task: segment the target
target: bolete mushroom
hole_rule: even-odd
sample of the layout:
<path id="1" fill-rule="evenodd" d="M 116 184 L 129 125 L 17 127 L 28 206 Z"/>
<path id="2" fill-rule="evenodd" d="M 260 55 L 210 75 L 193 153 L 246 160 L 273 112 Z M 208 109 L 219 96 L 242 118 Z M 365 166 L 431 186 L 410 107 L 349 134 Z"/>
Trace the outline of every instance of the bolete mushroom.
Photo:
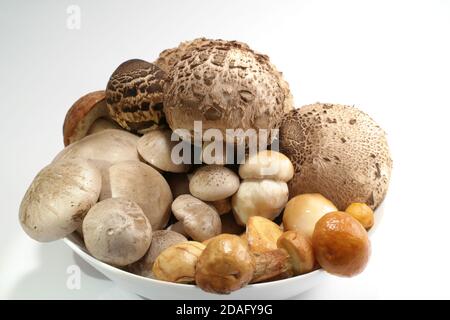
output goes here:
<path id="1" fill-rule="evenodd" d="M 160 253 L 156 259 L 153 265 L 152 271 L 155 277 L 160 280 L 179 283 L 191 283 L 194 281 L 196 270 L 196 266 L 198 263 L 200 257 L 205 248 L 204 244 L 194 241 L 188 241 L 186 242 L 181 242 L 169 247 Z"/>
<path id="2" fill-rule="evenodd" d="M 232 206 L 233 212 L 238 223 L 242 225 L 246 224 L 249 217 L 258 215 L 272 220 L 276 218 L 281 212 L 288 200 L 288 188 L 286 183 L 282 181 L 276 181 L 267 179 L 257 180 L 249 179 L 241 182 L 238 191 L 232 196 Z"/>
<path id="3" fill-rule="evenodd" d="M 246 237 L 249 248 L 252 253 L 260 253 L 269 251 L 277 249 L 277 240 L 283 233 L 279 226 L 270 220 L 266 218 L 259 216 L 250 216 L 247 222 L 246 229 Z"/>
<path id="4" fill-rule="evenodd" d="M 322 268 L 332 274 L 349 277 L 359 274 L 365 269 L 370 255 L 370 243 L 367 232 L 364 228 L 357 220 L 347 213 L 343 212 L 331 212 L 324 216 L 317 222 L 312 239 L 312 244 L 316 258 Z"/>
<path id="5" fill-rule="evenodd" d="M 75 231 L 82 223 L 84 217 L 87 212 L 97 201 L 100 193 L 101 185 L 101 175 L 98 169 L 86 160 L 81 159 L 58 162 L 47 166 L 38 173 L 26 192 L 20 205 L 19 214 L 19 219 L 22 227 L 29 236 L 37 241 L 46 242 L 60 239 Z"/>
<path id="6" fill-rule="evenodd" d="M 239 166 L 239 174 L 242 179 L 271 179 L 287 182 L 293 177 L 294 169 L 290 160 L 284 155 L 276 151 L 270 150 L 264 150 L 247 157 L 245 162 Z"/>
<path id="7" fill-rule="evenodd" d="M 219 165 L 206 165 L 196 170 L 190 180 L 189 187 L 190 193 L 194 196 L 205 201 L 214 201 L 226 199 L 234 194 L 239 189 L 239 178 L 233 171 L 226 167 Z"/>
<path id="8" fill-rule="evenodd" d="M 172 130 L 181 129 L 189 131 L 187 136 L 194 137 L 194 120 L 202 122 L 202 128 L 203 132 L 211 128 L 220 130 L 225 142 L 227 135 L 234 140 L 235 136 L 231 137 L 226 129 L 254 129 L 249 132 L 249 136 L 257 134 L 259 129 L 273 130 L 284 113 L 292 108 L 292 101 L 288 85 L 282 78 L 282 76 L 270 62 L 266 55 L 259 54 L 250 49 L 248 45 L 235 41 L 213 40 L 202 40 L 191 43 L 169 71 L 164 91 L 165 96 L 164 109 L 167 121 Z"/>
<path id="9" fill-rule="evenodd" d="M 108 171 L 109 175 L 108 184 L 102 187 L 106 190 L 103 190 L 100 199 L 120 197 L 132 200 L 140 206 L 152 225 L 153 230 L 158 230 L 164 228 L 168 221 L 170 216 L 170 206 L 173 200 L 171 191 L 169 186 L 161 174 L 156 170 L 147 164 L 137 161 L 124 161 L 111 166 Z"/>
<path id="10" fill-rule="evenodd" d="M 305 194 L 299 195 L 289 200 L 284 210 L 283 219 L 283 226 L 288 230 L 295 230 L 300 232 L 309 239 L 311 239 L 315 226 L 318 220 L 327 213 L 332 212 L 337 210 L 333 203 L 320 194 Z"/>
<path id="11" fill-rule="evenodd" d="M 247 245 L 239 236 L 227 234 L 222 234 L 211 239 L 200 256 L 197 263 L 195 275 L 195 281 L 200 288 L 208 292 L 226 294 L 239 289 L 248 284 L 252 279 L 255 268 L 254 260 Z"/>
<path id="12" fill-rule="evenodd" d="M 160 68 L 153 64 L 139 59 L 134 59 L 123 62 L 113 73 L 108 82 L 106 90 L 106 101 L 110 116 L 125 129 L 137 133 L 144 133 L 158 127 L 163 123 L 163 87 L 166 75 Z"/>
<path id="13" fill-rule="evenodd" d="M 160 170 L 170 172 L 180 173 L 189 171 L 191 167 L 190 160 L 189 156 L 189 162 L 176 163 L 172 156 L 172 151 L 175 146 L 180 143 L 187 143 L 182 141 L 172 141 L 171 138 L 172 132 L 169 130 L 153 130 L 148 132 L 139 139 L 137 143 L 137 149 L 139 154 L 146 162 Z M 181 154 L 179 159 L 175 160 L 183 160 Z"/>
<path id="14" fill-rule="evenodd" d="M 97 119 L 109 117 L 108 111 L 105 100 L 105 92 L 102 90 L 89 93 L 77 100 L 71 107 L 66 114 L 63 126 L 64 145 L 66 146 L 81 139 L 87 135 L 90 128 Z"/>
<path id="15" fill-rule="evenodd" d="M 384 131 L 367 115 L 356 108 L 343 105 L 317 103 L 293 110 L 282 119 L 279 134 L 280 151 L 290 158 L 295 168 L 294 178 L 289 182 L 290 197 L 305 193 L 319 193 L 332 201 L 342 211 L 353 202 L 360 202 L 365 203 L 374 209 L 382 202 L 387 191 L 392 167 L 392 163 L 386 138 Z"/>
<path id="16" fill-rule="evenodd" d="M 184 231 L 193 239 L 200 242 L 211 238 L 221 233 L 221 220 L 219 215 L 213 207 L 190 195 L 184 194 L 175 199 L 172 204 L 172 211 L 174 215 L 183 225 Z"/>
<path id="17" fill-rule="evenodd" d="M 152 228 L 147 218 L 142 210 L 135 202 L 121 198 L 112 198 L 101 201 L 92 207 L 86 215 L 83 221 L 83 232 L 85 245 L 89 252 L 96 258 L 111 265 L 120 266 L 124 266 L 137 261 L 146 253 L 149 248 L 152 238 Z"/>
<path id="18" fill-rule="evenodd" d="M 129 266 L 128 269 L 131 272 L 142 276 L 149 277 L 153 277 L 152 267 L 157 257 L 166 249 L 176 244 L 187 241 L 186 237 L 176 232 L 167 230 L 157 230 L 152 233 L 152 239 L 150 247 L 146 254 L 138 261 Z"/>

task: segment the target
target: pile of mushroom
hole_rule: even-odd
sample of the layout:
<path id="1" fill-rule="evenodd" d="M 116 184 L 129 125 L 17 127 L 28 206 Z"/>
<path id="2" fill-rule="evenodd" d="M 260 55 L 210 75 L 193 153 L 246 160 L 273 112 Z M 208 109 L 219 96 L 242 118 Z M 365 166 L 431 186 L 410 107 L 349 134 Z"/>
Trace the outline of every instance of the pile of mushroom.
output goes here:
<path id="1" fill-rule="evenodd" d="M 64 149 L 55 156 L 51 163 L 39 172 L 27 190 L 20 206 L 19 219 L 24 231 L 32 238 L 40 242 L 54 241 L 71 235 L 79 237 L 90 254 L 97 259 L 140 276 L 178 283 L 194 284 L 208 292 L 226 294 L 250 284 L 301 275 L 320 268 L 338 276 L 353 276 L 363 271 L 370 257 L 370 242 L 366 231 L 374 225 L 374 212 L 386 195 L 392 164 L 384 132 L 372 119 L 354 107 L 319 103 L 294 109 L 288 84 L 267 57 L 236 41 L 212 40 L 203 38 L 183 43 L 179 47 L 163 51 L 155 63 L 134 59 L 120 64 L 108 80 L 105 90 L 91 92 L 77 100 L 67 112 L 63 125 Z M 251 140 L 234 137 L 230 143 L 228 129 L 279 129 L 278 137 L 272 136 L 256 153 L 247 148 L 242 163 L 233 155 L 223 153 Z M 209 128 L 224 134 L 218 142 L 206 133 Z M 269 149 L 274 138 L 279 139 L 280 151 Z M 201 132 L 195 132 L 194 120 L 203 122 Z M 215 143 L 226 148 L 214 150 Z M 200 141 L 194 139 L 199 133 Z"/>

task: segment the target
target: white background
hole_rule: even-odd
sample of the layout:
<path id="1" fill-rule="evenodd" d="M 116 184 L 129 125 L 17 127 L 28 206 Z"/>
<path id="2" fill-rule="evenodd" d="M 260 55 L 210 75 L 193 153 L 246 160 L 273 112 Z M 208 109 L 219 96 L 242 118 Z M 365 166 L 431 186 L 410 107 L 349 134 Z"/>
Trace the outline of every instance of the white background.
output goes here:
<path id="1" fill-rule="evenodd" d="M 104 88 L 112 71 L 123 61 L 134 57 L 152 61 L 163 49 L 176 46 L 180 41 L 202 36 L 244 41 L 256 50 L 268 54 L 289 81 L 297 106 L 318 101 L 355 105 L 371 115 L 387 132 L 394 162 L 394 169 L 382 223 L 372 239 L 373 254 L 365 273 L 351 279 L 335 278 L 297 298 L 450 298 L 450 202 L 449 145 L 450 109 L 450 1 L 167 1 L 2 1 L 0 5 L 0 122 L 1 140 L 0 179 L 0 299 L 30 298 L 139 298 L 133 294 L 123 291 L 79 259 L 61 242 L 39 244 L 26 237 L 18 223 L 18 207 L 24 192 L 35 175 L 62 147 L 62 125 L 65 112 L 76 99 L 87 92 Z M 77 263 L 83 270 L 80 290 L 68 290 L 66 268 Z M 69 30 L 66 26 L 68 4 L 77 4 L 81 9 L 81 30 Z"/>

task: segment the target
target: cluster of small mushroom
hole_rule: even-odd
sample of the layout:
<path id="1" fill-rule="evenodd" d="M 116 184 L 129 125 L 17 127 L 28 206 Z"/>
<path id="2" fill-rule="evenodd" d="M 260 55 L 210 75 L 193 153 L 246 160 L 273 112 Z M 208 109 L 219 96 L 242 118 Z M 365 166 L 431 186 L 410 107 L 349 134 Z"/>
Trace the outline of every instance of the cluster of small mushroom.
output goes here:
<path id="1" fill-rule="evenodd" d="M 251 283 L 276 280 L 310 272 L 321 267 L 332 274 L 350 276 L 360 273 L 366 266 L 370 253 L 370 245 L 366 230 L 372 227 L 374 220 L 373 210 L 381 203 L 386 193 L 392 165 L 384 132 L 372 119 L 354 107 L 319 103 L 294 109 L 288 85 L 266 56 L 256 53 L 243 43 L 202 38 L 181 44 L 176 48 L 163 51 L 155 63 L 135 59 L 124 62 L 112 74 L 105 90 L 90 93 L 76 101 L 66 114 L 63 131 L 65 148 L 35 178 L 26 193 L 20 207 L 19 218 L 24 231 L 33 239 L 44 242 L 57 240 L 76 232 L 92 256 L 104 262 L 142 276 L 178 283 L 194 283 L 207 292 L 229 293 Z M 213 164 L 179 163 L 173 160 L 173 151 L 180 142 L 193 149 L 194 121 L 202 121 L 202 130 L 217 129 L 226 135 L 226 129 L 279 129 L 280 151 L 266 150 L 247 154 L 243 163 L 239 165 L 218 161 Z M 172 134 L 177 128 L 188 131 L 181 142 L 171 141 Z M 211 140 L 201 140 L 203 151 L 211 145 Z"/>

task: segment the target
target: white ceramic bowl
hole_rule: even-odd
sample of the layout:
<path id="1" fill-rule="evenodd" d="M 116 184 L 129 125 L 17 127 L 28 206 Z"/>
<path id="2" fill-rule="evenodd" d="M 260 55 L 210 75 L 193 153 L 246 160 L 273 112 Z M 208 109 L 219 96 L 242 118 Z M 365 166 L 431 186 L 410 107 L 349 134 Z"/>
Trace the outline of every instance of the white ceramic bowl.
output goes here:
<path id="1" fill-rule="evenodd" d="M 328 275 L 324 270 L 317 270 L 307 274 L 286 279 L 263 283 L 249 285 L 228 295 L 220 295 L 208 293 L 193 285 L 171 283 L 143 277 L 127 272 L 109 265 L 98 260 L 90 255 L 85 248 L 81 240 L 75 235 L 71 235 L 64 239 L 65 243 L 77 254 L 84 260 L 100 272 L 124 289 L 150 299 L 178 299 L 182 300 L 191 299 L 197 299 L 201 300 L 208 299 L 285 299 L 293 297 L 306 291 L 321 283 Z M 373 233 L 380 221 L 384 211 L 382 205 L 375 211 L 375 224 L 369 232 L 369 235 Z"/>

